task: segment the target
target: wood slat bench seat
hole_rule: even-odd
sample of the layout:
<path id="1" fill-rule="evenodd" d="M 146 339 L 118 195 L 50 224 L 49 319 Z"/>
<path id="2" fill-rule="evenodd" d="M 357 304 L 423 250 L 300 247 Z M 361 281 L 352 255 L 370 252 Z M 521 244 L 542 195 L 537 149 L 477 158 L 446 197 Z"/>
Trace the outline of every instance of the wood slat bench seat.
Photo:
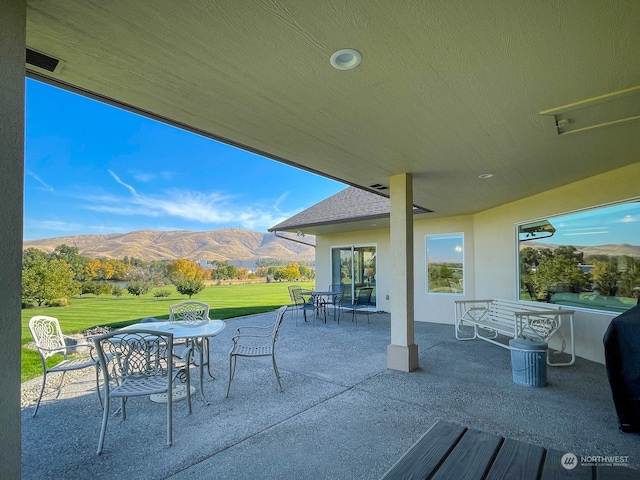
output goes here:
<path id="1" fill-rule="evenodd" d="M 623 466 L 597 465 L 581 465 L 579 455 L 575 467 L 571 469 L 566 468 L 561 464 L 565 453 L 535 445 L 468 428 L 454 423 L 438 421 L 384 474 L 381 480 L 452 480 L 594 480 L 599 479 L 636 480 L 640 479 L 640 471 Z"/>
<path id="2" fill-rule="evenodd" d="M 561 306 L 550 304 L 539 304 L 532 302 L 524 302 L 513 300 L 490 299 L 488 300 L 467 300 L 455 301 L 455 335 L 458 340 L 470 340 L 478 338 L 495 344 L 504 348 L 509 348 L 508 344 L 498 341 L 499 335 L 515 338 L 528 336 L 548 343 L 551 338 L 558 337 L 562 346 L 560 352 L 564 352 L 568 346 L 571 359 L 567 362 L 551 362 L 549 353 L 547 357 L 547 363 L 552 366 L 567 366 L 575 364 L 574 326 L 573 321 L 574 310 L 565 310 Z M 564 337 L 563 325 L 568 325 L 569 333 L 568 338 Z"/>

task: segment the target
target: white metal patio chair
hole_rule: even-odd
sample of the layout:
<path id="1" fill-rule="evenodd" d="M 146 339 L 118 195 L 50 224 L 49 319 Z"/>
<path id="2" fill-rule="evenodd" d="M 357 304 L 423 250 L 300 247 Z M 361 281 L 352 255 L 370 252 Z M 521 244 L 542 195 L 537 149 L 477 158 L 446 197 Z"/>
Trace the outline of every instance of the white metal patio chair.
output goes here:
<path id="1" fill-rule="evenodd" d="M 209 322 L 209 318 L 210 306 L 206 303 L 194 301 L 187 301 L 173 305 L 169 307 L 169 322 L 181 322 L 181 325 L 189 327 L 195 327 Z M 195 337 L 191 342 L 196 350 L 202 348 L 204 362 L 207 366 L 207 371 L 210 377 L 214 378 L 210 370 L 209 349 L 209 339 L 207 338 L 203 341 L 198 341 Z M 184 346 L 189 342 L 186 340 L 180 340 L 174 345 Z M 194 354 L 193 358 L 195 363 L 195 359 L 200 357 Z"/>
<path id="2" fill-rule="evenodd" d="M 120 408 L 122 419 L 126 419 L 126 404 L 129 397 L 166 394 L 167 434 L 167 445 L 172 446 L 173 385 L 178 377 L 186 383 L 186 397 L 189 415 L 192 410 L 191 405 L 190 376 L 188 367 L 192 350 L 191 346 L 187 346 L 183 353 L 181 366 L 174 366 L 173 334 L 140 328 L 133 330 L 117 330 L 94 337 L 94 342 L 104 379 L 105 396 L 102 422 L 97 451 L 98 455 L 102 454 L 110 410 L 110 402 L 112 398 L 120 398 Z"/>
<path id="3" fill-rule="evenodd" d="M 271 357 L 274 371 L 281 391 L 283 391 L 280 377 L 275 358 L 275 346 L 285 313 L 288 307 L 284 306 L 278 309 L 275 322 L 267 326 L 246 326 L 238 328 L 238 335 L 232 338 L 233 345 L 229 355 L 230 367 L 228 388 L 226 396 L 229 396 L 230 387 L 235 373 L 237 357 Z"/>
<path id="4" fill-rule="evenodd" d="M 97 359 L 92 356 L 81 356 L 77 358 L 68 358 L 79 353 L 77 349 L 85 349 L 85 353 L 91 355 L 93 347 L 86 339 L 67 336 L 62 333 L 58 319 L 53 317 L 40 315 L 31 318 L 29 322 L 29 329 L 32 335 L 43 366 L 43 374 L 42 385 L 33 415 L 34 418 L 38 411 L 45 387 L 48 373 L 62 372 L 56 396 L 57 399 L 61 392 L 66 372 L 90 368 L 94 368 L 96 375 L 96 390 L 101 406 L 102 402 L 99 385 L 99 365 Z M 55 366 L 47 367 L 47 358 L 57 354 L 63 355 L 63 360 Z"/>

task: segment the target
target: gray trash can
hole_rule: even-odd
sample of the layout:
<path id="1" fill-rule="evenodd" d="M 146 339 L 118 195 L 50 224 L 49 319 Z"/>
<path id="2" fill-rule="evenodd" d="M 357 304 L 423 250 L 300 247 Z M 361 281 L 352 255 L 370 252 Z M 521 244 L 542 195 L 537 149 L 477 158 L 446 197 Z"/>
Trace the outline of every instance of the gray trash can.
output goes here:
<path id="1" fill-rule="evenodd" d="M 509 346 L 511 353 L 511 360 L 513 380 L 516 384 L 525 386 L 538 387 L 544 387 L 546 384 L 547 368 L 546 357 L 547 359 L 548 346 L 545 342 L 528 338 L 517 338 L 509 341 Z"/>

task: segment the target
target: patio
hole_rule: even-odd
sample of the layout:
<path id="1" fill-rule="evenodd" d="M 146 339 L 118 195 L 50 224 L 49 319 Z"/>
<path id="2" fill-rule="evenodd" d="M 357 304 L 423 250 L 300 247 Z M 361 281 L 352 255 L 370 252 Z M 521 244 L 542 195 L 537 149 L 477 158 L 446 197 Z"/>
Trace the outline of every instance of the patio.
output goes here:
<path id="1" fill-rule="evenodd" d="M 482 341 L 461 342 L 454 339 L 453 325 L 416 322 L 416 341 L 420 349 L 420 369 L 409 374 L 386 369 L 386 349 L 389 342 L 390 315 L 383 313 L 371 315 L 371 324 L 350 321 L 298 324 L 287 313 L 276 354 L 285 392 L 280 393 L 269 361 L 239 359 L 229 398 L 225 398 L 230 340 L 238 326 L 271 322 L 276 313 L 230 319 L 226 329 L 211 342 L 212 368 L 217 380 L 205 379 L 205 392 L 212 405 L 207 406 L 195 395 L 192 416 L 187 416 L 184 401 L 174 405 L 174 446 L 165 445 L 165 408 L 146 399 L 131 399 L 126 422 L 112 416 L 107 432 L 104 454 L 95 455 L 101 418 L 91 373 L 64 388 L 59 401 L 46 393 L 37 417 L 32 419 L 32 405 L 22 409 L 22 474 L 24 479 L 47 478 L 84 479 L 117 478 L 226 479 L 250 478 L 377 479 L 438 419 L 580 455 L 629 455 L 629 466 L 640 470 L 640 435 L 620 434 L 604 366 L 578 358 L 575 366 L 548 369 L 548 387 L 538 389 L 519 386 L 512 382 L 509 352 Z"/>

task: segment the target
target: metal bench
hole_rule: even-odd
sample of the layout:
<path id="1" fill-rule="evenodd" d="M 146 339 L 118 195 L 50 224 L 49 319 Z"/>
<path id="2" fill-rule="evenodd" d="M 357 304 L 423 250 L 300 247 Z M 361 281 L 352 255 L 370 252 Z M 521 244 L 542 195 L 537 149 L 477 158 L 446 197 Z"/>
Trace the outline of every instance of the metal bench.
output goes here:
<path id="1" fill-rule="evenodd" d="M 438 421 L 384 474 L 381 480 L 422 480 L 426 479 L 437 480 L 463 479 L 468 480 L 500 480 L 605 479 L 614 480 L 640 479 L 640 471 L 622 465 L 606 464 L 599 465 L 582 463 L 582 457 L 473 429 L 449 422 Z"/>
<path id="2" fill-rule="evenodd" d="M 549 353 L 547 357 L 547 364 L 553 366 L 567 366 L 575 364 L 574 326 L 573 321 L 574 310 L 567 310 L 552 304 L 538 304 L 531 302 L 522 302 L 513 300 L 492 299 L 488 300 L 463 300 L 455 301 L 455 335 L 458 340 L 470 340 L 478 338 L 508 349 L 509 345 L 498 340 L 498 335 L 503 335 L 511 338 L 526 337 L 531 337 L 548 343 L 552 337 L 557 336 L 561 343 L 560 353 L 564 352 L 568 345 L 571 358 L 568 362 L 551 362 Z M 569 337 L 565 339 L 562 328 L 567 322 L 569 326 Z"/>

